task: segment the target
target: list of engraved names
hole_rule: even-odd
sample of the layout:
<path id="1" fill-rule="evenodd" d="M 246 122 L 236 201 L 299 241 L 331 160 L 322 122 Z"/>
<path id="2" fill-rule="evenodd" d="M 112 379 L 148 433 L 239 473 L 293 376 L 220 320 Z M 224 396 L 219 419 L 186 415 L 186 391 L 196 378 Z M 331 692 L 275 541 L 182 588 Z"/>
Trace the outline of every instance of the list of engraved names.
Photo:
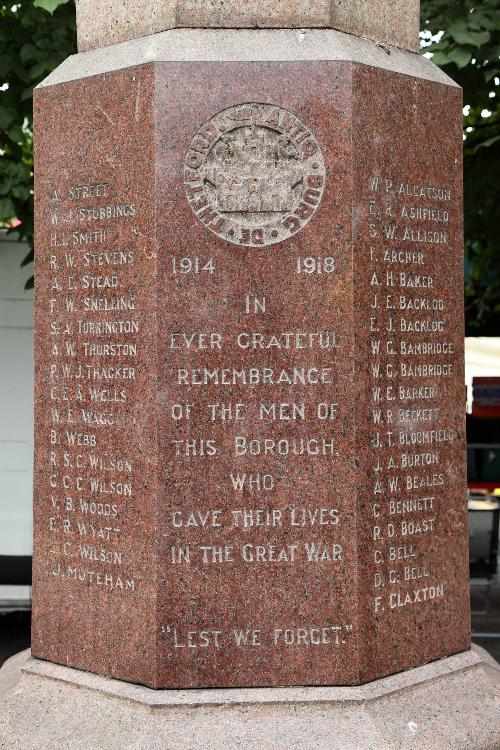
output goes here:
<path id="1" fill-rule="evenodd" d="M 369 347 L 370 398 L 366 406 L 367 421 L 370 428 L 372 545 L 370 553 L 373 564 L 372 589 L 374 614 L 424 606 L 427 602 L 445 600 L 448 592 L 442 569 L 436 571 L 433 564 L 433 536 L 442 533 L 449 482 L 443 452 L 454 445 L 458 433 L 447 421 L 447 384 L 461 375 L 454 335 L 450 331 L 450 312 L 444 285 L 446 279 L 436 269 L 445 270 L 454 228 L 450 223 L 450 212 L 456 197 L 447 186 L 411 184 L 401 178 L 376 175 L 369 179 L 366 208 L 369 243 L 369 315 L 366 324 Z"/>
<path id="2" fill-rule="evenodd" d="M 78 584 L 132 595 L 139 587 L 123 535 L 123 524 L 130 507 L 136 502 L 134 457 L 121 449 L 120 433 L 130 428 L 129 406 L 136 396 L 137 365 L 141 354 L 141 331 L 137 311 L 141 303 L 132 278 L 137 250 L 134 233 L 135 205 L 116 195 L 112 185 L 107 183 L 73 184 L 66 190 L 55 187 L 49 196 L 45 217 L 50 229 L 50 241 L 46 259 L 50 275 L 48 305 L 50 360 L 48 366 L 48 405 L 47 464 L 49 468 L 50 515 L 46 520 L 50 533 L 58 543 L 54 557 L 47 561 L 49 574 Z M 115 239 L 117 225 L 128 235 L 128 242 L 117 243 Z"/>

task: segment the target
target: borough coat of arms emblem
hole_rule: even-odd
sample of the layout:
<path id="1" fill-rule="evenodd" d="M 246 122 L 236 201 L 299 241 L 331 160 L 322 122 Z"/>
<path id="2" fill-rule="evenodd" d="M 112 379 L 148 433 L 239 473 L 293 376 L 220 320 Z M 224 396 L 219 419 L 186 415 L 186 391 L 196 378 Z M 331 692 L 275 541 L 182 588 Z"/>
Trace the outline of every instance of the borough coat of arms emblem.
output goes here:
<path id="1" fill-rule="evenodd" d="M 241 246 L 260 247 L 281 242 L 296 234 L 309 222 L 319 207 L 323 196 L 326 170 L 320 147 L 312 132 L 294 115 L 286 110 L 269 104 L 248 103 L 235 106 L 218 113 L 200 128 L 192 140 L 185 159 L 184 179 L 187 196 L 193 212 L 207 228 L 225 240 Z"/>

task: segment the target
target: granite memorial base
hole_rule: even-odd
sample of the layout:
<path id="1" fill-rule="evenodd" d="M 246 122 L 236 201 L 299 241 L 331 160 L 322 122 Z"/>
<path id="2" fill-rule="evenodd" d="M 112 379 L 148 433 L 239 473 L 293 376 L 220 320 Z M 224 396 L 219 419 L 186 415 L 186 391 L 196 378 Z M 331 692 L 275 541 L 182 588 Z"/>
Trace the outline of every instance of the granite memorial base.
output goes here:
<path id="1" fill-rule="evenodd" d="M 0 672 L 0 747 L 12 750 L 190 750 L 400 750 L 497 750 L 500 746 L 500 724 L 498 717 L 500 698 L 500 667 L 484 650 L 474 646 L 470 651 L 360 687 L 185 690 L 155 690 L 106 678 L 30 658 L 29 652 L 23 652 L 12 658 Z"/>
<path id="2" fill-rule="evenodd" d="M 335 31 L 177 29 L 69 57 L 35 92 L 37 257 L 34 542 L 32 653 L 36 658 L 157 689 L 250 688 L 364 684 L 468 650 L 470 641 L 465 453 L 461 90 L 425 57 Z"/>

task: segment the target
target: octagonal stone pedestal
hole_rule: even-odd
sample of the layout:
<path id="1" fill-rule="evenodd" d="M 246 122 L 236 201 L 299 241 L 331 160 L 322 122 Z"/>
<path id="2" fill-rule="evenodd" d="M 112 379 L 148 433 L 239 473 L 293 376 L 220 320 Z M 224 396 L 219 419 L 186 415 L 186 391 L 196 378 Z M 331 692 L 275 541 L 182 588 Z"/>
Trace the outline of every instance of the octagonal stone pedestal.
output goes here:
<path id="1" fill-rule="evenodd" d="M 104 678 L 32 659 L 26 651 L 10 660 L 0 671 L 0 746 L 13 750 L 134 750 L 204 750 L 497 750 L 500 745 L 500 667 L 481 649 L 474 647 L 472 651 L 357 688 L 294 688 L 157 691 Z"/>
<path id="2" fill-rule="evenodd" d="M 121 0 L 120 4 L 107 0 L 102 0 L 97 4 L 92 0 L 76 0 L 79 51 L 92 49 L 175 28 L 331 28 L 372 39 L 378 42 L 414 50 L 418 49 L 419 42 L 420 0 L 312 0 L 222 0 L 143 0 L 139 5 L 132 0 Z"/>
<path id="3" fill-rule="evenodd" d="M 156 688 L 359 685 L 466 650 L 470 645 L 465 464 L 461 90 L 420 56 L 332 31 L 240 31 L 176 30 L 71 57 L 36 91 L 36 418 L 33 655 L 49 661 Z"/>

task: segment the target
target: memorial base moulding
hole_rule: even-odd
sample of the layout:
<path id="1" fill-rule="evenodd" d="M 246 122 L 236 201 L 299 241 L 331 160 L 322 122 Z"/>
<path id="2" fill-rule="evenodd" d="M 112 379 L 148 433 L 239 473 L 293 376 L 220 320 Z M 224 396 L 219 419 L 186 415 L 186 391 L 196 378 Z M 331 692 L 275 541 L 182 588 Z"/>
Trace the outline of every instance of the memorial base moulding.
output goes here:
<path id="1" fill-rule="evenodd" d="M 36 92 L 36 425 L 33 653 L 37 658 L 156 688 L 358 685 L 464 651 L 470 647 L 463 370 L 462 91 L 425 58 L 332 31 L 238 31 L 176 30 L 71 57 Z"/>
<path id="2" fill-rule="evenodd" d="M 27 651 L 11 659 L 0 671 L 0 746 L 15 750 L 98 750 L 161 750 L 172 747 L 182 750 L 381 750 L 496 750 L 500 745 L 500 726 L 497 718 L 500 692 L 500 668 L 482 649 L 473 647 L 472 651 L 357 688 L 295 688 L 156 691 L 32 659 Z"/>

